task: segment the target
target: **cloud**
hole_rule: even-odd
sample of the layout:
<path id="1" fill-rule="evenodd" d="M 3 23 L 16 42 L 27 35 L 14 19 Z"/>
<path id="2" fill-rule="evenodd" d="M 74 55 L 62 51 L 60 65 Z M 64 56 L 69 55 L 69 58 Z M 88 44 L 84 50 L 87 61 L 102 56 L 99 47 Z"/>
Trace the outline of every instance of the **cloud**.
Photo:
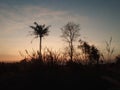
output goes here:
<path id="1" fill-rule="evenodd" d="M 20 37 L 22 37 L 28 35 L 28 31 L 30 30 L 29 26 L 34 24 L 32 23 L 35 21 L 41 24 L 51 25 L 53 26 L 49 29 L 51 29 L 51 33 L 50 33 L 52 36 L 59 37 L 61 32 L 60 33 L 60 28 L 65 25 L 68 21 L 73 21 L 79 23 L 79 22 L 86 23 L 88 21 L 88 17 L 84 16 L 80 16 L 79 14 L 74 14 L 73 12 L 61 10 L 56 10 L 49 8 L 45 8 L 38 6 L 30 5 L 14 6 L 3 5 L 1 6 L 0 4 L 0 21 L 1 19 L 0 26 L 0 30 L 1 28 L 0 33 L 1 37 L 6 37 L 4 38 L 8 37 L 9 38 L 14 36 L 15 38 Z"/>
<path id="2" fill-rule="evenodd" d="M 51 29 L 51 33 L 49 33 L 53 36 L 58 36 L 59 38 L 60 34 L 60 28 L 65 25 L 68 21 L 73 21 L 77 23 L 81 22 L 84 23 L 88 22 L 88 17 L 86 16 L 80 16 L 79 14 L 75 14 L 71 11 L 57 10 L 49 8 L 44 8 L 40 6 L 28 5 L 14 6 L 10 6 L 3 4 L 1 5 L 0 3 L 0 36 L 2 37 L 6 37 L 4 38 L 8 37 L 9 38 L 14 36 L 15 38 L 19 37 L 23 37 L 23 35 L 27 35 L 30 28 L 29 27 L 31 24 L 32 26 L 34 21 L 35 21 L 39 23 L 48 25 L 52 25 Z"/>
<path id="3" fill-rule="evenodd" d="M 44 8 L 40 6 L 29 5 L 23 6 L 25 5 L 20 6 L 16 6 L 0 5 L 0 39 L 1 45 L 0 43 L 0 48 L 2 48 L 0 52 L 0 55 L 4 53 L 4 54 L 11 55 L 11 52 L 13 52 L 12 55 L 16 55 L 16 54 L 18 51 L 19 50 L 29 49 L 33 47 L 34 48 L 38 47 L 38 43 L 35 39 L 34 43 L 30 44 L 30 40 L 32 40 L 32 37 L 26 37 L 31 29 L 30 30 L 29 26 L 34 24 L 32 23 L 35 21 L 41 24 L 51 25 L 52 26 L 50 29 L 50 34 L 47 39 L 44 39 L 43 42 L 43 48 L 47 46 L 47 47 L 54 48 L 58 49 L 62 47 L 62 43 L 58 43 L 61 41 L 60 34 L 61 34 L 60 29 L 63 26 L 69 21 L 74 21 L 77 23 L 81 21 L 81 22 L 85 22 L 89 19 L 88 18 L 84 16 L 80 16 L 79 14 L 75 14 L 69 11 L 59 10 L 57 10 L 49 8 Z"/>
<path id="4" fill-rule="evenodd" d="M 69 22 L 66 20 L 75 20 L 75 21 L 79 20 L 83 21 L 87 18 L 86 17 L 77 15 L 74 15 L 74 14 L 67 11 L 59 10 L 59 11 L 48 8 L 44 8 L 39 6 L 34 6 L 30 5 L 24 6 L 15 6 L 11 7 L 4 5 L 2 7 L 1 5 L 0 12 L 0 20 L 1 20 L 0 24 L 1 30 L 6 31 L 22 30 L 23 29 L 27 26 L 25 25 L 30 25 L 31 23 L 32 22 L 37 21 L 41 23 L 51 24 L 56 23 L 59 25 L 60 23 Z"/>

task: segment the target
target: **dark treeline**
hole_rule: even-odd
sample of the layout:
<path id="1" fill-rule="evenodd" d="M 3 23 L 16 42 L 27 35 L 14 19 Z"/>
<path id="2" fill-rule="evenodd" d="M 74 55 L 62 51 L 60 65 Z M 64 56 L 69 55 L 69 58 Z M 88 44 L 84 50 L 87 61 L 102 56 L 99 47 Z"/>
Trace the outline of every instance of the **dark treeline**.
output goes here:
<path id="1" fill-rule="evenodd" d="M 62 30 L 62 34 L 61 36 L 66 43 L 67 45 L 65 51 L 67 52 L 56 52 L 49 49 L 46 49 L 43 53 L 42 50 L 42 38 L 47 35 L 48 35 L 49 26 L 46 27 L 45 25 L 40 25 L 35 22 L 35 26 L 30 26 L 33 30 L 34 31 L 30 34 L 35 36 L 35 38 L 39 38 L 40 42 L 40 44 L 39 51 L 34 51 L 30 54 L 28 50 L 25 50 L 26 55 L 24 55 L 20 52 L 21 56 L 23 56 L 23 60 L 19 62 L 9 63 L 1 62 L 0 65 L 0 88 L 1 90 L 10 89 L 10 90 L 15 89 L 44 89 L 72 89 L 70 88 L 77 89 L 100 89 L 111 90 L 120 89 L 120 70 L 119 72 L 120 64 L 120 55 L 117 55 L 115 59 L 114 60 L 115 62 L 108 63 L 104 63 L 104 55 L 98 50 L 96 46 L 92 45 L 91 45 L 87 42 L 81 39 L 79 39 L 80 34 L 79 33 L 79 29 L 80 31 L 79 25 L 72 22 L 67 23 L 61 30 Z M 106 49 L 110 60 L 114 50 L 111 47 L 112 37 L 109 42 L 106 41 L 107 48 Z M 76 47 L 74 46 L 75 40 L 76 42 L 78 38 L 79 40 L 79 45 Z M 76 49 L 81 51 L 81 53 L 77 53 Z"/>

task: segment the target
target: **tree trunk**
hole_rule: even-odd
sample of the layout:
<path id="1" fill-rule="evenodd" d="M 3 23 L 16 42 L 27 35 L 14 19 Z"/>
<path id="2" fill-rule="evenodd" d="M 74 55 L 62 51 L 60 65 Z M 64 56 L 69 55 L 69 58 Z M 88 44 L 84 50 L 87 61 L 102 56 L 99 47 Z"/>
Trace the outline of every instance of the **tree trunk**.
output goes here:
<path id="1" fill-rule="evenodd" d="M 73 61 L 73 45 L 71 40 L 70 47 L 70 60 Z"/>
<path id="2" fill-rule="evenodd" d="M 39 55 L 39 59 L 42 59 L 41 48 L 42 50 L 42 44 L 41 46 L 42 42 L 42 37 L 40 37 L 40 44 L 39 51 L 40 49 L 39 53 L 40 51 Z"/>

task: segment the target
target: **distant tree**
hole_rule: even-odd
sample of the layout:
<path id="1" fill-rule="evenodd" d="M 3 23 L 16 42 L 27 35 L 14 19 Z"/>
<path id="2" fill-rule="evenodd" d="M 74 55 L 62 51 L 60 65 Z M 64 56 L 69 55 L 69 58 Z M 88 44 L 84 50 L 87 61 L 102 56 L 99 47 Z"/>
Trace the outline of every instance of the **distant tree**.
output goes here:
<path id="1" fill-rule="evenodd" d="M 46 28 L 45 24 L 41 25 L 37 25 L 39 24 L 36 22 L 34 22 L 35 26 L 29 26 L 35 31 L 32 31 L 31 35 L 35 35 L 34 39 L 35 38 L 40 38 L 40 42 L 39 51 L 39 57 L 41 60 L 42 53 L 41 55 L 42 43 L 42 39 L 43 37 L 48 35 L 49 29 L 50 26 L 47 26 Z"/>
<path id="2" fill-rule="evenodd" d="M 88 56 L 90 52 L 90 46 L 87 42 L 80 39 L 79 41 L 80 45 L 78 45 L 78 48 L 82 50 L 82 52 L 84 55 L 83 54 L 84 58 L 85 59 L 87 60 L 88 58 Z"/>
<path id="3" fill-rule="evenodd" d="M 117 65 L 118 64 L 120 64 L 120 54 L 115 57 Z"/>
<path id="4" fill-rule="evenodd" d="M 90 63 L 92 63 L 96 62 L 98 64 L 99 63 L 100 53 L 98 49 L 93 45 L 89 45 L 86 41 L 80 40 L 79 39 L 80 45 L 78 45 L 78 48 L 82 50 L 82 52 L 84 55 L 86 60 L 89 60 Z"/>
<path id="5" fill-rule="evenodd" d="M 94 61 L 92 62 L 96 61 L 97 65 L 99 63 L 100 53 L 98 49 L 93 45 L 92 45 L 90 49 L 90 55 L 89 56 L 90 60 Z"/>
<path id="6" fill-rule="evenodd" d="M 68 22 L 62 29 L 61 27 L 62 35 L 61 36 L 66 43 L 68 43 L 68 47 L 70 59 L 72 62 L 73 58 L 74 46 L 73 44 L 77 39 L 80 35 L 79 32 L 80 31 L 79 24 L 76 24 L 72 22 Z"/>

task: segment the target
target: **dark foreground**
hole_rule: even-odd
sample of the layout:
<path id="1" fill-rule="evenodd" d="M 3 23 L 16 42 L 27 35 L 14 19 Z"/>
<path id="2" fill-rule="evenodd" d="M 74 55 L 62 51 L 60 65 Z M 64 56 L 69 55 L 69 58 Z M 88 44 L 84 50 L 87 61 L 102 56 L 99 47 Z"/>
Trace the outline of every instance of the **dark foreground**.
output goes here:
<path id="1" fill-rule="evenodd" d="M 52 65 L 54 66 L 49 65 L 43 66 L 31 64 L 31 65 L 26 64 L 20 65 L 22 64 L 1 64 L 0 67 L 0 90 L 7 90 L 5 89 L 14 90 L 31 90 L 46 89 L 72 89 L 70 88 L 75 89 L 87 90 L 85 89 L 96 90 L 120 90 L 120 74 L 118 70 L 117 72 L 117 66 L 113 65 L 98 65 L 92 66 L 74 65 L 62 66 Z"/>

